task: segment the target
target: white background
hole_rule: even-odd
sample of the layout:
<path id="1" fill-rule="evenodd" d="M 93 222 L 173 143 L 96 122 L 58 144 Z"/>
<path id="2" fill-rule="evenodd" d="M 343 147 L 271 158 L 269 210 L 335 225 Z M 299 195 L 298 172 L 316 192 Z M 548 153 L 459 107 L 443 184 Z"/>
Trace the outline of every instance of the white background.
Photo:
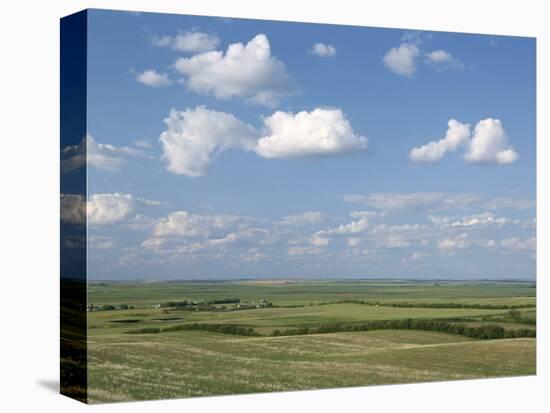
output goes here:
<path id="1" fill-rule="evenodd" d="M 411 0 L 374 2 L 342 0 L 328 2 L 299 0 L 148 0 L 51 0 L 47 1 L 5 0 L 0 5 L 0 274 L 0 410 L 7 412 L 53 411 L 57 412 L 102 411 L 116 412 L 215 411 L 340 411 L 475 412 L 550 412 L 550 370 L 547 320 L 550 306 L 543 299 L 550 294 L 547 279 L 549 222 L 544 213 L 549 210 L 548 184 L 544 181 L 549 175 L 549 146 L 544 139 L 549 130 L 550 11 L 545 10 L 545 1 L 464 0 L 446 1 Z M 58 229 L 59 61 L 59 18 L 87 7 L 165 12 L 407 28 L 534 36 L 538 38 L 538 295 L 538 375 L 534 377 L 375 387 L 133 403 L 88 407 L 58 395 L 59 353 Z"/>

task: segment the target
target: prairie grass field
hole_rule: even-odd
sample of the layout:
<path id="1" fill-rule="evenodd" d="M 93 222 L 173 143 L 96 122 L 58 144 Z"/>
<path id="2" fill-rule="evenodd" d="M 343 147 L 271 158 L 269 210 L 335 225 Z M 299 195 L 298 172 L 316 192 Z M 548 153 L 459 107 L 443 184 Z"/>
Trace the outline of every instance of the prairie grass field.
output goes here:
<path id="1" fill-rule="evenodd" d="M 98 282 L 88 286 L 88 402 L 93 403 L 260 392 L 279 391 L 527 375 L 536 374 L 536 331 L 535 285 L 527 282 L 338 281 L 239 281 L 132 283 Z"/>

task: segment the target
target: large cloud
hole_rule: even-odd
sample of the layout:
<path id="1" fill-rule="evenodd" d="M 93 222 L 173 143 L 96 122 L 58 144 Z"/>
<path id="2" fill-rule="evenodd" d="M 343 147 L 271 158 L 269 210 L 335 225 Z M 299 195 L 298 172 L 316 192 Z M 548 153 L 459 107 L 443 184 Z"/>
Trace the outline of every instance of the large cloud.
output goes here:
<path id="1" fill-rule="evenodd" d="M 512 163 L 519 159 L 519 155 L 513 148 L 509 146 L 507 135 L 500 120 L 491 118 L 487 118 L 478 122 L 472 136 L 469 124 L 463 124 L 453 119 L 448 122 L 448 129 L 445 138 L 438 141 L 432 141 L 425 145 L 414 148 L 410 151 L 409 158 L 415 162 L 435 162 L 441 160 L 446 153 L 455 151 L 462 147 L 466 149 L 464 158 L 467 162 L 476 163 L 502 165 Z"/>
<path id="2" fill-rule="evenodd" d="M 241 42 L 229 45 L 225 54 L 221 51 L 212 51 L 196 55 L 189 58 L 179 58 L 174 65 L 175 69 L 186 76 L 185 84 L 188 89 L 198 93 L 212 95 L 219 98 L 226 98 L 239 97 L 246 98 L 257 103 L 272 106 L 277 104 L 280 97 L 294 91 L 293 81 L 287 73 L 284 63 L 271 55 L 271 48 L 268 38 L 263 34 L 258 34 L 244 46 Z"/>
<path id="3" fill-rule="evenodd" d="M 227 113 L 210 110 L 200 106 L 182 111 L 172 110 L 165 122 L 168 129 L 160 135 L 164 152 L 163 157 L 168 163 L 167 169 L 174 173 L 197 177 L 205 174 L 214 156 L 228 149 L 237 149 L 256 152 L 260 156 L 266 158 L 287 158 L 320 155 L 331 155 L 366 149 L 367 145 L 367 138 L 356 134 L 340 109 L 315 109 L 310 112 L 303 111 L 295 114 L 279 111 L 263 119 L 264 125 L 263 132 Z"/>
<path id="4" fill-rule="evenodd" d="M 420 49 L 415 44 L 409 43 L 402 43 L 400 46 L 390 49 L 385 55 L 383 59 L 384 64 L 393 72 L 399 75 L 410 77 L 416 73 L 416 66 L 417 60 L 420 55 Z"/>
<path id="5" fill-rule="evenodd" d="M 261 156 L 267 158 L 286 158 L 302 156 L 338 154 L 367 148 L 367 138 L 356 134 L 340 109 L 322 109 L 318 108 L 310 112 L 303 111 L 295 114 L 279 111 L 264 119 L 267 134 L 258 141 L 256 152 Z"/>
<path id="6" fill-rule="evenodd" d="M 440 161 L 447 152 L 456 150 L 459 146 L 467 144 L 470 134 L 470 125 L 459 122 L 452 118 L 448 123 L 448 128 L 445 137 L 437 141 L 433 141 L 420 147 L 414 148 L 410 151 L 410 160 L 417 162 L 431 162 Z"/>
<path id="7" fill-rule="evenodd" d="M 160 139 L 162 143 L 164 152 L 163 157 L 168 163 L 167 169 L 173 173 L 196 177 L 204 175 L 207 171 L 213 156 L 227 149 L 236 148 L 247 150 L 253 150 L 256 142 L 257 132 L 253 127 L 242 122 L 230 114 L 206 109 L 205 107 L 200 106 L 193 109 L 187 109 L 183 111 L 172 110 L 166 120 L 167 130 L 161 134 Z"/>
<path id="8" fill-rule="evenodd" d="M 465 160 L 469 162 L 493 164 L 507 164 L 515 162 L 519 158 L 519 154 L 512 148 L 508 144 L 507 139 L 507 135 L 500 120 L 491 118 L 480 121 L 476 126 L 468 151 L 465 155 Z"/>

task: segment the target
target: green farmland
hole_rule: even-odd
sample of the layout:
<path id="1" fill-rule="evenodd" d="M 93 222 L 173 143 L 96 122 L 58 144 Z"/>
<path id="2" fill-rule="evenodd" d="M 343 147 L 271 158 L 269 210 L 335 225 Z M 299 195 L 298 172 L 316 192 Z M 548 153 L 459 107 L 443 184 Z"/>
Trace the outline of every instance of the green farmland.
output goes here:
<path id="1" fill-rule="evenodd" d="M 360 281 L 239 281 L 183 282 L 159 283 L 94 283 L 88 289 L 88 401 L 92 403 L 259 392 L 512 376 L 536 374 L 536 344 L 535 289 L 532 283 Z"/>

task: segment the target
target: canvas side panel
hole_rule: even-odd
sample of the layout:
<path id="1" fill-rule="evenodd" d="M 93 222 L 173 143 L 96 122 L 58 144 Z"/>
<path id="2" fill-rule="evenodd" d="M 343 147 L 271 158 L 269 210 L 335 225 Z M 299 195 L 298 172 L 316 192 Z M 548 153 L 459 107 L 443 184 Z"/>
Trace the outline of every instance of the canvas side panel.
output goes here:
<path id="1" fill-rule="evenodd" d="M 60 87 L 60 150 L 60 284 L 60 306 L 61 310 L 60 329 L 60 388 L 62 394 L 83 402 L 87 402 L 87 325 L 86 320 L 87 286 L 87 253 L 86 224 L 87 158 L 86 137 L 87 123 L 86 106 L 87 92 L 87 12 L 83 11 L 61 19 L 60 38 L 60 64 L 61 68 Z"/>

